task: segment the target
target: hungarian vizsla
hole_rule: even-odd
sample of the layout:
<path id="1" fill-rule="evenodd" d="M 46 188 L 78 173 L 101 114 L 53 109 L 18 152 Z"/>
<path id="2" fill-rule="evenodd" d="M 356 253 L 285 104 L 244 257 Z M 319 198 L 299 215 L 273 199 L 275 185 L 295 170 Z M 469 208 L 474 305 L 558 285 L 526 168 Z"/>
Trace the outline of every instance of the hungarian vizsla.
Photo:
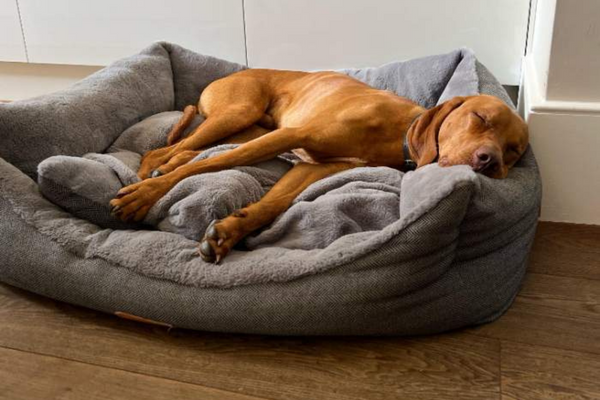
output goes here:
<path id="1" fill-rule="evenodd" d="M 143 159 L 139 174 L 143 181 L 123 188 L 111 202 L 113 213 L 123 221 L 141 221 L 156 202 L 180 181 L 195 174 L 217 171 L 267 160 L 291 150 L 302 160 L 283 176 L 262 199 L 209 226 L 200 245 L 200 254 L 204 260 L 218 263 L 243 237 L 271 222 L 289 207 L 295 197 L 311 184 L 329 175 L 358 166 L 385 166 L 402 169 L 409 167 L 411 162 L 418 168 L 436 161 L 441 166 L 467 164 L 475 171 L 493 178 L 503 178 L 524 152 L 528 143 L 528 130 L 523 120 L 498 98 L 485 95 L 457 97 L 428 110 L 407 99 L 387 91 L 377 90 L 348 76 L 333 72 L 313 73 L 258 69 L 249 69 L 215 81 L 202 92 L 198 109 L 207 119 L 185 139 L 180 140 L 181 134 L 198 110 L 193 106 L 187 107 L 182 118 L 169 135 L 169 146 L 148 152 Z M 192 163 L 187 163 L 200 151 L 212 145 L 223 143 L 242 143 L 238 147 L 211 158 Z"/>

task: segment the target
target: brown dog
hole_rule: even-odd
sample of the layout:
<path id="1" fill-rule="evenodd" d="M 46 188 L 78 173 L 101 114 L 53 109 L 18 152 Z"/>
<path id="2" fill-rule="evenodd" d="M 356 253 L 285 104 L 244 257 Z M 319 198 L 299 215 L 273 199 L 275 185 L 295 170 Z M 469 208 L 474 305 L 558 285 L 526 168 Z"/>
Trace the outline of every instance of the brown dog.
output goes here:
<path id="1" fill-rule="evenodd" d="M 169 147 L 148 152 L 143 158 L 139 176 L 145 181 L 123 188 L 111 202 L 113 213 L 125 221 L 141 221 L 152 205 L 179 182 L 189 176 L 267 160 L 287 151 L 295 152 L 303 161 L 294 166 L 262 199 L 209 226 L 200 247 L 200 253 L 204 260 L 219 262 L 239 240 L 251 232 L 271 222 L 289 207 L 295 197 L 312 183 L 334 173 L 359 166 L 387 166 L 403 169 L 412 158 L 418 167 L 437 161 L 442 166 L 465 164 L 492 178 L 504 178 L 526 149 L 528 142 L 527 128 L 523 120 L 500 100 L 491 96 L 457 97 L 429 110 L 387 91 L 377 90 L 348 76 L 332 72 L 307 73 L 302 72 L 251 69 L 236 73 L 212 83 L 202 93 L 198 107 L 207 119 L 192 134 L 177 143 L 182 132 L 195 116 L 196 107 L 187 107 L 182 118 L 169 135 Z M 211 158 L 187 164 L 199 151 L 209 146 L 223 143 L 242 143 L 239 147 Z"/>

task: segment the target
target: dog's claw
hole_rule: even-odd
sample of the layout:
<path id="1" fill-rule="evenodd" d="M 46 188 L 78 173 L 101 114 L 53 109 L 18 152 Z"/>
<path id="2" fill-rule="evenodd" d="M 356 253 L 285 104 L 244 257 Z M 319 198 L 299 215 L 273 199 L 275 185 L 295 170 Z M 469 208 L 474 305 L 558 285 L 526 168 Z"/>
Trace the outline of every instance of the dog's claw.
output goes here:
<path id="1" fill-rule="evenodd" d="M 219 264 L 225 255 L 223 254 L 217 254 L 217 251 L 223 251 L 222 247 L 225 242 L 226 238 L 220 237 L 215 225 L 219 220 L 213 220 L 206 229 L 204 237 L 199 247 L 199 253 L 203 260 L 207 262 L 211 262 L 215 264 Z"/>
<path id="2" fill-rule="evenodd" d="M 151 176 L 151 178 L 156 178 L 162 176 L 163 174 L 160 170 L 156 169 L 157 170 L 152 171 Z"/>
<path id="3" fill-rule="evenodd" d="M 205 240 L 204 239 L 200 245 L 200 252 L 199 252 L 203 260 L 207 262 L 213 262 L 215 259 L 215 254 L 214 250 L 208 241 Z"/>
<path id="4" fill-rule="evenodd" d="M 215 224 L 216 220 L 213 220 L 209 225 L 205 233 L 207 237 L 213 239 L 217 239 L 218 237 L 218 233 L 215 227 Z"/>
<path id="5" fill-rule="evenodd" d="M 117 215 L 117 214 L 122 207 L 120 206 L 114 206 L 113 208 L 112 206 L 111 212 L 113 215 Z"/>
<path id="6" fill-rule="evenodd" d="M 200 253 L 200 255 L 203 261 L 208 263 L 212 263 L 213 261 L 213 259 L 204 255 L 205 254 Z"/>

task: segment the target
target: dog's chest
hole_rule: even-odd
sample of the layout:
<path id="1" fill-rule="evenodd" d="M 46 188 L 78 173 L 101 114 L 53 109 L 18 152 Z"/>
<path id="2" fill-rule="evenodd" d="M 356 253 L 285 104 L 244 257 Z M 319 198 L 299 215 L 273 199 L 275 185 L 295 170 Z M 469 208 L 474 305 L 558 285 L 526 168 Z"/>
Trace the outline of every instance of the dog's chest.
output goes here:
<path id="1" fill-rule="evenodd" d="M 319 154 L 314 152 L 308 151 L 302 148 L 292 150 L 293 155 L 294 154 L 304 162 L 312 164 L 327 163 L 342 162 L 346 162 L 358 165 L 367 165 L 370 163 L 367 161 L 357 157 L 339 157 L 328 155 Z"/>

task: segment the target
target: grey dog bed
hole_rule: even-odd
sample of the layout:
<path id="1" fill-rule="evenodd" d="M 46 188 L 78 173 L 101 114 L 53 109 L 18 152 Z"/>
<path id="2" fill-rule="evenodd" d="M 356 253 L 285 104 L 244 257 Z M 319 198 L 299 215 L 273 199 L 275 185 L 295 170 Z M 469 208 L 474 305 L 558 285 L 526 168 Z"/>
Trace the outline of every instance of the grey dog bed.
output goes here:
<path id="1" fill-rule="evenodd" d="M 520 286 L 535 231 L 541 195 L 540 177 L 531 148 L 503 181 L 475 174 L 466 165 L 440 169 L 435 163 L 406 174 L 389 168 L 360 168 L 337 174 L 314 184 L 298 197 L 291 208 L 270 226 L 250 238 L 217 266 L 203 262 L 197 255 L 197 239 L 208 220 L 226 215 L 235 204 L 263 194 L 293 161 L 281 158 L 254 166 L 189 178 L 152 209 L 145 225 L 119 225 L 106 213 L 106 203 L 121 186 L 134 181 L 140 153 L 164 144 L 165 134 L 187 104 L 196 104 L 199 94 L 210 82 L 246 67 L 195 53 L 163 41 L 107 67 L 65 91 L 0 106 L 0 280 L 49 297 L 111 313 L 124 312 L 179 327 L 216 331 L 290 335 L 354 335 L 427 334 L 493 321 L 509 307 Z M 343 71 L 375 87 L 390 90 L 430 108 L 457 95 L 492 94 L 511 104 L 503 88 L 467 49 L 446 54 L 378 67 Z"/>

